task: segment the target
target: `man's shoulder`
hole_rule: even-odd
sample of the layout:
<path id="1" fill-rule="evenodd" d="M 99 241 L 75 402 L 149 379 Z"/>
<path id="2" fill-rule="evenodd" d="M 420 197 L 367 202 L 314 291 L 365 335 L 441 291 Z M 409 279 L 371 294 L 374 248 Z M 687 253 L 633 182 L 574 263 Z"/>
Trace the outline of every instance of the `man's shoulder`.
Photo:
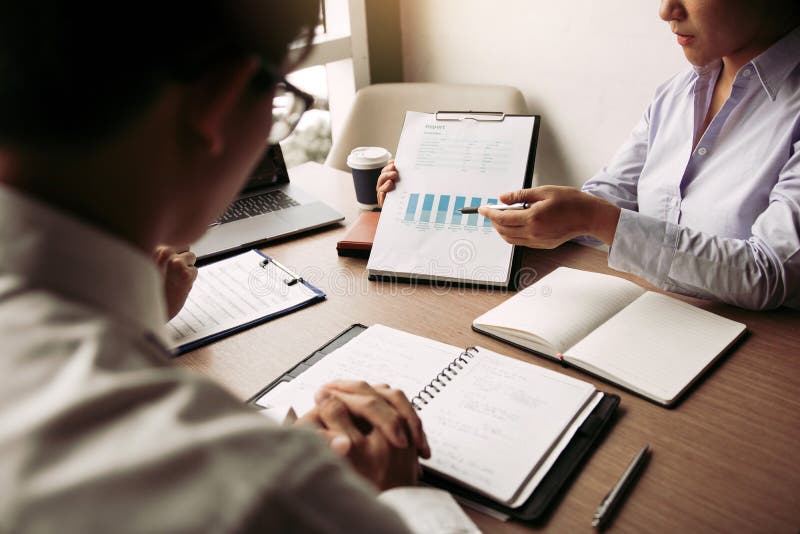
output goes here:
<path id="1" fill-rule="evenodd" d="M 0 341 L 5 349 L 0 365 L 3 387 L 0 392 L 1 448 L 7 452 L 0 461 L 0 492 L 5 498 L 0 507 L 0 526 L 9 517 L 17 524 L 47 531 L 60 525 L 68 530 L 107 531 L 120 519 L 116 512 L 125 511 L 132 523 L 122 530 L 148 531 L 150 527 L 169 525 L 177 530 L 228 530 L 248 516 L 256 505 L 265 506 L 276 521 L 292 516 L 284 501 L 288 498 L 301 499 L 323 476 L 343 476 L 343 466 L 312 431 L 276 426 L 219 386 L 199 374 L 148 360 L 146 352 L 115 318 L 59 295 L 11 284 L 7 277 L 0 276 Z M 192 515 L 181 509 L 181 503 L 195 503 Z M 55 476 L 52 482 L 33 490 L 36 485 Z M 102 506 L 84 506 L 88 502 L 103 502 Z"/>
<path id="2" fill-rule="evenodd" d="M 36 359 L 52 364 L 58 359 L 69 358 L 76 352 L 91 345 L 97 353 L 103 351 L 105 346 L 112 345 L 111 350 L 120 350 L 122 346 L 128 346 L 135 352 L 135 337 L 126 325 L 113 316 L 87 304 L 50 290 L 30 286 L 12 275 L 1 275 L 0 280 L 0 337 L 8 355 L 13 357 L 6 360 L 6 364 L 22 364 L 27 357 L 35 355 Z"/>

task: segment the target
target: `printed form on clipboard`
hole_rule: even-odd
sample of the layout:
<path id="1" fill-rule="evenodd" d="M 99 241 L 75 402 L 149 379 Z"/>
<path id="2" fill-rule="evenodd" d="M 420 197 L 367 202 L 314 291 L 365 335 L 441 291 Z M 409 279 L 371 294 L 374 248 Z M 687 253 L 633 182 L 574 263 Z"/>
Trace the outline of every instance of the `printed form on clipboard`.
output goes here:
<path id="1" fill-rule="evenodd" d="M 181 354 L 221 338 L 295 311 L 325 299 L 325 293 L 273 258 L 266 256 L 257 250 L 252 250 L 199 268 L 197 278 L 182 309 L 166 326 L 166 330 L 172 341 L 175 354 Z"/>
<path id="2" fill-rule="evenodd" d="M 513 286 L 515 247 L 505 242 L 496 232 L 488 219 L 478 214 L 461 214 L 460 208 L 499 203 L 498 194 L 531 186 L 539 124 L 539 116 L 481 112 L 439 112 L 435 114 L 408 111 L 406 115 L 395 162 L 400 178 L 385 200 L 367 268 L 370 277 L 451 282 L 503 287 Z"/>

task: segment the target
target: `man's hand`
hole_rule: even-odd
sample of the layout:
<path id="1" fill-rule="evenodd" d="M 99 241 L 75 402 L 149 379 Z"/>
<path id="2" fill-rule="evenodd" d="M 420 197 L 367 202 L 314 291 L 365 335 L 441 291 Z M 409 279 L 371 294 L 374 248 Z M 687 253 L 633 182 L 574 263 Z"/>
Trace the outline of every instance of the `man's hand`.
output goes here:
<path id="1" fill-rule="evenodd" d="M 317 406 L 298 421 L 318 427 L 326 437 L 332 449 L 340 455 L 348 458 L 356 470 L 381 490 L 416 483 L 419 471 L 418 456 L 430 458 L 430 450 L 420 421 L 415 410 L 401 391 L 382 385 L 373 387 L 364 382 L 350 381 L 338 381 L 326 385 L 317 394 Z"/>
<path id="2" fill-rule="evenodd" d="M 185 249 L 180 251 L 168 246 L 157 246 L 154 252 L 154 258 L 164 280 L 164 286 L 167 309 L 169 319 L 173 318 L 182 309 L 198 273 L 195 263 L 196 257 L 194 253 Z"/>
<path id="3" fill-rule="evenodd" d="M 504 240 L 512 244 L 538 248 L 552 249 L 573 238 L 583 235 L 589 235 L 597 238 L 609 245 L 612 243 L 620 213 L 620 209 L 607 201 L 570 187 L 554 186 L 542 186 L 531 189 L 526 189 L 500 195 L 500 201 L 507 204 L 520 203 L 532 204 L 528 209 L 500 211 L 489 208 L 480 208 L 479 213 L 491 220 L 495 228 Z"/>

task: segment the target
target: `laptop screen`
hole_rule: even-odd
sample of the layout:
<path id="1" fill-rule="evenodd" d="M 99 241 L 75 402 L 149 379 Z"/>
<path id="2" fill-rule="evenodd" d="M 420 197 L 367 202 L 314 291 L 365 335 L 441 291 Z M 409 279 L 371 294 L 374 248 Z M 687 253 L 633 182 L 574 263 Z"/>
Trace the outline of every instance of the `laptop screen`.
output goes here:
<path id="1" fill-rule="evenodd" d="M 241 193 L 248 193 L 255 190 L 264 188 L 289 182 L 288 174 L 280 145 L 270 145 L 253 171 L 243 189 Z"/>

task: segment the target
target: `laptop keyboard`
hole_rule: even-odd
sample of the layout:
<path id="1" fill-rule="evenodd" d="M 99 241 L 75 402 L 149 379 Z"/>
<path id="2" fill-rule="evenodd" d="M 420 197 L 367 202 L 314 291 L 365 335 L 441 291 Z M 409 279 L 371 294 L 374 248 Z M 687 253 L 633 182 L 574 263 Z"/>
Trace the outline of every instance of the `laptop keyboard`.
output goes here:
<path id="1" fill-rule="evenodd" d="M 280 190 L 274 190 L 258 195 L 247 197 L 237 200 L 231 204 L 224 214 L 218 219 L 218 223 L 226 223 L 251 217 L 278 210 L 300 205 L 298 202 Z"/>

